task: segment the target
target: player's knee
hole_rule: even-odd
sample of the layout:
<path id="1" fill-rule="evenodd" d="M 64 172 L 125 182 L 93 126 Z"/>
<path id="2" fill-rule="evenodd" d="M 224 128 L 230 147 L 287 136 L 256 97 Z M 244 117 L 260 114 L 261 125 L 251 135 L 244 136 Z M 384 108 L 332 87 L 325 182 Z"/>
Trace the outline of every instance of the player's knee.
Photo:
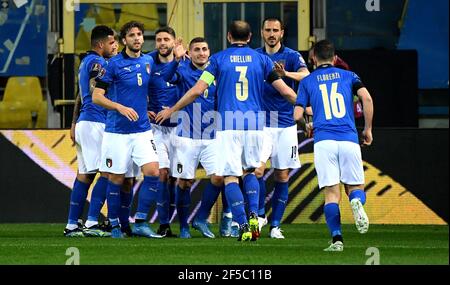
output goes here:
<path id="1" fill-rule="evenodd" d="M 274 173 L 274 177 L 275 181 L 283 183 L 285 183 L 289 181 L 289 170 L 285 169 L 287 170 L 275 170 Z"/>
<path id="2" fill-rule="evenodd" d="M 82 174 L 78 173 L 76 179 L 81 182 L 85 184 L 91 184 L 93 181 L 95 177 L 95 174 Z"/>
<path id="3" fill-rule="evenodd" d="M 192 185 L 193 184 L 193 180 L 187 179 L 180 179 L 178 183 L 179 188 L 183 190 L 189 189 Z"/>
<path id="4" fill-rule="evenodd" d="M 211 178 L 211 182 L 214 186 L 219 187 L 223 186 L 224 182 L 224 178 L 221 176 L 212 175 Z"/>
<path id="5" fill-rule="evenodd" d="M 227 185 L 232 183 L 236 183 L 239 184 L 239 180 L 238 177 L 232 176 L 228 176 L 224 177 L 224 184 Z"/>
<path id="6" fill-rule="evenodd" d="M 254 174 L 255 174 L 257 178 L 259 178 L 263 177 L 265 170 L 265 165 L 263 165 L 255 169 Z"/>
<path id="7" fill-rule="evenodd" d="M 160 181 L 165 182 L 167 182 L 169 179 L 169 170 L 166 168 L 162 168 L 164 169 L 160 169 L 159 172 Z"/>
<path id="8" fill-rule="evenodd" d="M 112 174 L 112 172 L 109 176 L 109 181 L 113 183 L 114 184 L 118 185 L 122 185 L 124 181 L 124 175 L 122 174 Z"/>

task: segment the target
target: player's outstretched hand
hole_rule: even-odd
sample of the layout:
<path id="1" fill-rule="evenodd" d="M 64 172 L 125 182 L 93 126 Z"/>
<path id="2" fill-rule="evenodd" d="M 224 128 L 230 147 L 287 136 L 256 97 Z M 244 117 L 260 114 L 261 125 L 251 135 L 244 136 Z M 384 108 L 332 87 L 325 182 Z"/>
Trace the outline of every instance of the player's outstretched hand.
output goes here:
<path id="1" fill-rule="evenodd" d="M 134 109 L 120 105 L 118 108 L 119 113 L 126 117 L 131 121 L 136 121 L 140 118 L 139 117 L 137 113 Z"/>
<path id="2" fill-rule="evenodd" d="M 171 108 L 167 107 L 163 107 L 163 110 L 162 110 L 157 114 L 156 119 L 155 118 L 157 124 L 161 124 L 162 123 L 166 120 L 170 118 L 173 113 L 173 110 Z"/>
<path id="3" fill-rule="evenodd" d="M 185 48 L 183 44 L 183 39 L 180 37 L 178 37 L 175 41 L 175 45 L 173 49 L 173 52 L 176 59 L 178 61 L 182 59 L 185 60 L 190 57 L 187 55 L 187 51 Z"/>
<path id="4" fill-rule="evenodd" d="M 371 145 L 373 141 L 372 132 L 370 129 L 364 129 L 362 133 L 362 140 L 361 145 L 362 147 L 366 146 L 370 146 Z"/>
<path id="5" fill-rule="evenodd" d="M 147 113 L 150 120 L 155 120 L 157 114 L 156 113 L 152 111 L 148 111 Z"/>
<path id="6" fill-rule="evenodd" d="M 283 64 L 277 63 L 279 62 L 274 62 L 275 68 L 275 72 L 279 75 L 277 76 L 284 77 L 286 76 L 286 72 Z"/>

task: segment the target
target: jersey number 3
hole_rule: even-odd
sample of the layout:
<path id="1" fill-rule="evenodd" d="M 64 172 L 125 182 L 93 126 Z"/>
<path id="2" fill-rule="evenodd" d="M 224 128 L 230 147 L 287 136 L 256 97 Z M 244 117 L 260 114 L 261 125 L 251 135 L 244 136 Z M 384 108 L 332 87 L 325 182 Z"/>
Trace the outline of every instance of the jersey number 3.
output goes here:
<path id="1" fill-rule="evenodd" d="M 237 83 L 236 84 L 236 96 L 239 101 L 244 101 L 248 99 L 248 79 L 246 78 L 247 70 L 248 66 L 236 66 L 235 68 L 236 72 L 239 72 L 239 79 Z"/>
<path id="2" fill-rule="evenodd" d="M 333 117 L 338 118 L 343 118 L 346 113 L 345 104 L 343 95 L 337 92 L 338 83 L 332 83 L 330 97 L 328 94 L 327 85 L 323 84 L 319 85 L 322 97 L 324 108 L 325 116 L 326 120 L 331 120 Z"/>

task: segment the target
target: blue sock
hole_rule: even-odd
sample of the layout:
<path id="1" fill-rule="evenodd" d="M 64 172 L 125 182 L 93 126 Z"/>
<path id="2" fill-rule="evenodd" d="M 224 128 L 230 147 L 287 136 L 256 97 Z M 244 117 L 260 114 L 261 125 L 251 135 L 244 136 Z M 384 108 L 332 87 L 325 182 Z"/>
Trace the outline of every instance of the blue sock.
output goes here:
<path id="1" fill-rule="evenodd" d="M 341 230 L 340 212 L 339 205 L 336 203 L 330 203 L 325 205 L 324 206 L 324 211 L 327 225 L 330 231 L 332 237 L 333 237 L 337 235 L 342 235 Z"/>
<path id="2" fill-rule="evenodd" d="M 153 202 L 156 201 L 159 181 L 159 176 L 144 176 L 143 182 L 140 188 L 138 199 L 138 205 L 136 213 L 135 218 L 139 220 L 146 220 L 148 213 Z"/>
<path id="3" fill-rule="evenodd" d="M 272 227 L 276 227 L 280 226 L 281 220 L 285 211 L 288 200 L 288 182 L 275 182 L 275 188 L 274 193 L 272 199 L 272 220 L 271 225 Z"/>
<path id="4" fill-rule="evenodd" d="M 169 213 L 169 207 L 170 199 L 169 195 L 168 184 L 165 182 L 159 181 L 158 194 L 157 208 L 159 220 L 160 224 L 169 224 L 170 220 Z"/>
<path id="5" fill-rule="evenodd" d="M 189 228 L 188 221 L 190 208 L 191 200 L 190 192 L 190 188 L 189 188 L 182 190 L 181 188 L 177 186 L 177 199 L 176 203 L 177 207 L 177 211 L 179 219 L 180 224 L 180 228 Z"/>
<path id="6" fill-rule="evenodd" d="M 176 190 L 177 186 L 176 183 L 172 183 L 168 182 L 168 186 L 169 196 L 169 222 L 176 208 Z"/>
<path id="7" fill-rule="evenodd" d="M 110 181 L 108 181 L 107 192 L 107 197 L 108 217 L 109 219 L 112 227 L 115 227 L 119 225 L 119 221 L 120 201 L 120 190 L 122 186 L 123 185 L 118 185 L 113 183 Z"/>
<path id="8" fill-rule="evenodd" d="M 90 185 L 91 184 L 86 184 L 76 179 L 74 183 L 73 189 L 71 193 L 70 202 L 68 221 L 68 225 L 69 224 L 77 225 L 78 220 L 81 216 L 83 212 L 84 206 Z"/>
<path id="9" fill-rule="evenodd" d="M 361 202 L 363 206 L 366 202 L 366 195 L 364 191 L 364 190 L 357 189 L 357 190 L 352 191 L 349 196 L 349 200 L 351 201 L 352 199 L 357 198 L 361 201 Z"/>
<path id="10" fill-rule="evenodd" d="M 133 194 L 132 190 L 128 192 L 121 191 L 121 205 L 119 213 L 119 218 L 122 229 L 129 226 L 129 221 L 130 211 Z"/>
<path id="11" fill-rule="evenodd" d="M 231 213 L 231 208 L 228 203 L 226 197 L 225 191 L 225 187 L 223 187 L 221 188 L 222 200 L 222 204 L 223 208 L 222 212 L 225 213 Z"/>
<path id="12" fill-rule="evenodd" d="M 91 196 L 90 204 L 88 214 L 88 221 L 93 221 L 97 222 L 102 208 L 106 199 L 106 193 L 108 184 L 108 180 L 106 177 L 100 176 L 95 185 L 92 191 Z"/>
<path id="13" fill-rule="evenodd" d="M 242 193 L 240 188 L 239 187 L 238 183 L 230 183 L 225 186 L 225 191 L 227 202 L 231 209 L 233 217 L 233 220 L 239 224 L 240 225 L 244 224 L 248 222 L 247 219 L 245 211 L 243 194 Z"/>
<path id="14" fill-rule="evenodd" d="M 258 216 L 264 217 L 265 215 L 265 205 L 266 187 L 266 183 L 263 177 L 259 178 L 258 177 L 259 187 L 259 203 Z"/>
<path id="15" fill-rule="evenodd" d="M 197 214 L 197 218 L 202 221 L 206 220 L 209 216 L 212 208 L 218 197 L 223 187 L 217 187 L 210 182 L 207 186 L 203 191 L 201 200 L 201 204 Z"/>
<path id="16" fill-rule="evenodd" d="M 243 189 L 248 201 L 248 209 L 250 213 L 258 213 L 259 207 L 259 183 L 255 175 L 253 174 L 247 174 L 243 179 Z"/>

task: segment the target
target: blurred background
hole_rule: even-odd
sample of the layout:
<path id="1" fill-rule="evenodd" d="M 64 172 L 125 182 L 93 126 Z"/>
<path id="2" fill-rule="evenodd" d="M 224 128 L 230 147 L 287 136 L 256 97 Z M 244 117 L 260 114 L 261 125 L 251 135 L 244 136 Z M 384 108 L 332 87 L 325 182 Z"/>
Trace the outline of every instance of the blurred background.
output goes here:
<path id="1" fill-rule="evenodd" d="M 232 20 L 243 19 L 250 23 L 254 35 L 250 44 L 254 48 L 264 45 L 259 32 L 262 19 L 271 16 L 282 18 L 286 26 L 284 44 L 299 51 L 307 60 L 308 50 L 314 42 L 326 38 L 335 42 L 337 53 L 362 79 L 374 98 L 375 111 L 374 124 L 374 146 L 363 151 L 369 195 L 375 202 L 369 210 L 379 223 L 448 223 L 448 111 L 449 65 L 448 54 L 449 0 L 391 0 L 387 1 L 365 0 L 286 0 L 282 1 L 184 0 L 0 0 L 0 178 L 2 195 L 11 197 L 14 202 L 0 209 L 0 221 L 64 221 L 71 188 L 76 172 L 76 154 L 67 132 L 72 120 L 73 104 L 78 90 L 77 75 L 80 58 L 89 48 L 90 33 L 95 25 L 105 24 L 118 31 L 123 24 L 131 20 L 142 21 L 145 26 L 145 51 L 154 50 L 154 33 L 157 28 L 169 25 L 187 42 L 194 37 L 205 36 L 213 53 L 227 48 L 226 34 L 227 26 Z M 292 173 L 288 210 L 285 222 L 323 222 L 323 198 L 318 194 L 317 181 L 312 162 L 312 143 L 300 133 L 302 169 Z M 20 215 L 10 209 L 27 209 Z M 30 199 L 40 200 L 42 204 L 28 203 Z M 399 218 L 399 213 L 410 213 L 405 217 Z M 23 182 L 24 172 L 28 180 Z M 394 209 L 398 203 L 404 206 Z"/>

